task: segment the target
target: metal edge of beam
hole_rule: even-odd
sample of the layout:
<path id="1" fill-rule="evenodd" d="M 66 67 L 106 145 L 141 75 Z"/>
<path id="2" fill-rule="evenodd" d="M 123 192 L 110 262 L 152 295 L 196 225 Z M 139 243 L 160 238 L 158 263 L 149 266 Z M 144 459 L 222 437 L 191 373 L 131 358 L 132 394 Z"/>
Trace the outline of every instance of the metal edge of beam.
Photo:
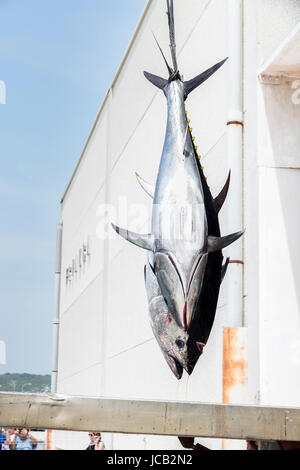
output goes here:
<path id="1" fill-rule="evenodd" d="M 100 107 L 87 139 L 85 143 L 82 151 L 73 171 L 72 175 L 69 181 L 61 198 L 60 203 L 63 204 L 65 198 L 70 188 L 85 154 L 87 148 L 97 125 L 106 103 L 109 96 L 110 91 L 116 84 L 125 64 L 143 24 L 146 16 L 149 10 L 153 0 L 148 0 L 148 1 L 140 19 L 132 38 L 123 58 L 114 78 L 113 81 L 108 89 Z"/>
<path id="2" fill-rule="evenodd" d="M 211 438 L 265 440 L 300 441 L 300 409 L 211 404 L 176 402 L 142 401 L 101 398 L 18 394 L 0 393 L 0 422 L 3 427 L 25 427 L 33 429 L 46 429 L 68 431 L 99 431 L 113 433 L 177 436 L 187 436 Z"/>

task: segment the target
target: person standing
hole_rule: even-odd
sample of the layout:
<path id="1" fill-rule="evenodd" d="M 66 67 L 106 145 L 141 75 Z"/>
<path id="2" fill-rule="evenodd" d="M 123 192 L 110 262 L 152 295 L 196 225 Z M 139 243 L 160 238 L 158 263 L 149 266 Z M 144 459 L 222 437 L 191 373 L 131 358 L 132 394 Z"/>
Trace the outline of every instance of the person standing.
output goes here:
<path id="1" fill-rule="evenodd" d="M 93 433 L 91 432 L 89 433 L 90 443 L 86 450 L 105 450 L 105 446 L 103 441 L 102 440 L 101 433 L 99 432 Z"/>
<path id="2" fill-rule="evenodd" d="M 19 430 L 16 430 L 15 433 L 14 437 L 10 445 L 10 449 L 13 450 L 24 450 L 22 451 L 34 450 L 37 446 L 37 440 L 29 433 L 29 429 L 25 428 L 23 428 L 20 433 L 20 436 L 19 434 Z"/>
<path id="3" fill-rule="evenodd" d="M 6 436 L 4 435 L 2 430 L 0 430 L 0 450 L 3 450 L 3 446 L 6 440 Z"/>
<path id="4" fill-rule="evenodd" d="M 9 451 L 10 449 L 10 445 L 12 441 L 14 434 L 14 429 L 12 428 L 9 428 L 5 429 L 6 440 L 5 441 L 2 445 L 1 451 L 2 450 Z"/>

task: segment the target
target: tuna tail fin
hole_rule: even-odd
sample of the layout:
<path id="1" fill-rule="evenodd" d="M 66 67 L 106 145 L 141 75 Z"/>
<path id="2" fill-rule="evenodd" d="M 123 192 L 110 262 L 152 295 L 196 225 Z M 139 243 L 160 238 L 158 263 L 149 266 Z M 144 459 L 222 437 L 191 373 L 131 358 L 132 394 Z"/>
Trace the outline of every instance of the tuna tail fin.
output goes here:
<path id="1" fill-rule="evenodd" d="M 165 88 L 168 83 L 168 80 L 165 79 L 147 72 L 144 72 L 144 76 L 155 86 L 162 90 Z"/>
<path id="2" fill-rule="evenodd" d="M 163 90 L 168 83 L 168 80 L 165 79 L 147 72 L 144 72 L 145 77 L 154 85 L 159 88 Z M 171 77 L 174 73 L 172 69 L 169 65 L 167 60 L 163 52 L 161 47 L 154 34 L 152 33 L 155 40 L 163 58 L 168 70 L 169 74 Z"/>
<path id="3" fill-rule="evenodd" d="M 185 99 L 187 99 L 188 95 L 195 89 L 203 83 L 215 73 L 228 59 L 228 56 L 227 58 L 213 66 L 193 79 L 185 82 L 184 83 Z"/>
<path id="4" fill-rule="evenodd" d="M 171 76 L 175 73 L 174 72 L 170 66 L 162 49 L 158 41 L 153 32 L 152 33 L 158 47 L 163 58 L 169 73 L 169 76 Z"/>
<path id="5" fill-rule="evenodd" d="M 176 50 L 175 33 L 174 10 L 173 0 L 167 0 L 167 12 L 169 25 L 170 41 L 170 45 L 173 67 L 173 69 L 171 68 L 161 47 L 154 34 L 152 33 L 166 65 L 169 73 L 169 79 L 167 80 L 156 76 L 147 72 L 144 72 L 145 77 L 153 84 L 159 88 L 163 90 L 167 84 L 176 79 L 180 78 L 177 62 Z"/>
<path id="6" fill-rule="evenodd" d="M 219 213 L 223 206 L 225 201 L 228 194 L 229 189 L 230 185 L 231 177 L 231 171 L 230 171 L 226 182 L 222 190 L 219 195 L 215 198 L 214 203 L 215 201 L 215 206 L 217 213 Z"/>

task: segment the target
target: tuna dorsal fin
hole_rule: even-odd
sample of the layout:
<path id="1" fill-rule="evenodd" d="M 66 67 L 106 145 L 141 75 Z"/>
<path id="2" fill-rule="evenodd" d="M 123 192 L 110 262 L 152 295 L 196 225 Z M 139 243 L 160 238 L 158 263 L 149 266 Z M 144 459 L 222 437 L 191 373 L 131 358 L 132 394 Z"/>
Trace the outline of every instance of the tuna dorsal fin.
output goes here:
<path id="1" fill-rule="evenodd" d="M 222 190 L 219 195 L 215 198 L 214 203 L 215 201 L 215 207 L 218 214 L 222 208 L 227 196 L 230 185 L 231 177 L 231 171 L 230 171 L 226 182 Z"/>
<path id="2" fill-rule="evenodd" d="M 142 188 L 153 200 L 154 197 L 155 187 L 151 184 L 146 181 L 137 173 L 136 172 L 136 176 L 139 183 Z"/>
<path id="3" fill-rule="evenodd" d="M 120 228 L 116 225 L 112 224 L 113 229 L 122 237 L 126 240 L 135 245 L 141 248 L 151 251 L 153 251 L 154 247 L 154 239 L 152 235 L 152 234 L 143 235 L 128 231 L 128 230 Z"/>
<path id="4" fill-rule="evenodd" d="M 168 80 L 165 79 L 147 72 L 144 72 L 145 77 L 154 85 L 160 89 L 163 90 L 166 86 L 168 84 Z"/>
<path id="5" fill-rule="evenodd" d="M 203 83 L 209 78 L 226 62 L 228 58 L 226 58 L 226 59 L 218 63 L 193 79 L 185 82 L 184 81 L 185 100 L 191 92 Z"/>
<path id="6" fill-rule="evenodd" d="M 209 236 L 208 239 L 208 253 L 212 253 L 215 252 L 220 251 L 227 247 L 239 239 L 245 232 L 245 230 L 223 237 L 217 237 Z"/>
<path id="7" fill-rule="evenodd" d="M 222 283 L 224 279 L 229 265 L 230 260 L 229 256 L 226 260 L 225 264 L 222 266 L 221 275 L 221 283 Z"/>

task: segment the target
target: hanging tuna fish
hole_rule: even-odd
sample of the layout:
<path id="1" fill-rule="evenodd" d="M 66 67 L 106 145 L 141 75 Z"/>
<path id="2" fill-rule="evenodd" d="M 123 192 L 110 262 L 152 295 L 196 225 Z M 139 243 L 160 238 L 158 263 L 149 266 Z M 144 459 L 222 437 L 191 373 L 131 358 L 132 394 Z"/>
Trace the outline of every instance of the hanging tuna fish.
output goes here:
<path id="1" fill-rule="evenodd" d="M 230 174 L 223 190 L 217 198 L 213 199 L 201 166 L 185 110 L 185 101 L 190 93 L 217 71 L 227 59 L 219 63 L 190 81 L 183 81 L 178 69 L 176 51 L 173 0 L 167 0 L 171 51 L 173 67 L 169 65 L 161 49 L 162 54 L 169 72 L 169 78 L 165 79 L 145 72 L 146 79 L 163 91 L 167 99 L 168 115 L 166 134 L 158 175 L 155 188 L 137 176 L 141 185 L 154 200 L 152 215 L 152 234 L 141 235 L 113 226 L 117 233 L 130 242 L 148 251 L 147 262 L 145 268 L 145 279 L 151 324 L 154 334 L 168 364 L 177 378 L 181 379 L 184 369 L 191 374 L 208 340 L 214 321 L 220 287 L 228 266 L 229 258 L 222 267 L 223 259 L 222 250 L 241 237 L 244 232 L 240 232 L 221 238 L 218 215 L 226 198 L 230 182 Z"/>

